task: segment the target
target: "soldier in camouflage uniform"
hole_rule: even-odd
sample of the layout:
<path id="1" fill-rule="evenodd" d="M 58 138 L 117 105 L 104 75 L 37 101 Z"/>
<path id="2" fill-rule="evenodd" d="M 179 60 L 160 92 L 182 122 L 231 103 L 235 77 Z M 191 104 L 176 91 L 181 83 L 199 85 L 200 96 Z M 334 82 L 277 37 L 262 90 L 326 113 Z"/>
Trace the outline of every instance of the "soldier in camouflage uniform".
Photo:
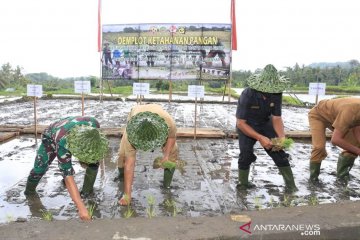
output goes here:
<path id="1" fill-rule="evenodd" d="M 83 220 L 89 220 L 90 217 L 86 208 L 82 200 L 73 176 L 75 172 L 72 166 L 72 154 L 67 147 L 67 137 L 72 129 L 76 129 L 77 126 L 89 126 L 96 129 L 101 127 L 99 123 L 94 117 L 68 117 L 59 120 L 51 124 L 49 127 L 45 129 L 42 135 L 42 141 L 36 156 L 33 169 L 31 170 L 27 180 L 25 195 L 30 195 L 35 194 L 35 189 L 42 177 L 46 172 L 54 159 L 58 157 L 58 165 L 64 179 L 65 184 L 72 198 L 78 209 L 80 218 Z M 93 193 L 92 192 L 98 169 L 100 158 L 96 162 L 84 164 L 82 161 L 82 166 L 86 166 L 86 172 L 82 189 L 82 193 L 87 194 Z M 93 141 L 99 141 L 97 139 L 93 139 Z M 94 144 L 99 144 L 98 142 Z"/>
<path id="2" fill-rule="evenodd" d="M 270 139 L 277 137 L 285 139 L 284 127 L 281 115 L 282 97 L 282 93 L 288 85 L 288 81 L 283 77 L 279 76 L 275 67 L 271 65 L 267 65 L 261 73 L 257 73 L 251 76 L 247 81 L 249 87 L 244 89 L 238 101 L 236 116 L 237 120 L 236 124 L 238 133 L 240 153 L 238 162 L 239 176 L 239 181 L 238 188 L 242 190 L 255 186 L 248 182 L 249 170 L 251 163 L 256 161 L 256 156 L 254 153 L 254 144 L 258 141 L 267 153 L 273 160 L 283 176 L 287 190 L 292 192 L 297 190 L 288 158 L 290 156 L 282 150 L 278 151 L 272 151 L 273 144 Z"/>

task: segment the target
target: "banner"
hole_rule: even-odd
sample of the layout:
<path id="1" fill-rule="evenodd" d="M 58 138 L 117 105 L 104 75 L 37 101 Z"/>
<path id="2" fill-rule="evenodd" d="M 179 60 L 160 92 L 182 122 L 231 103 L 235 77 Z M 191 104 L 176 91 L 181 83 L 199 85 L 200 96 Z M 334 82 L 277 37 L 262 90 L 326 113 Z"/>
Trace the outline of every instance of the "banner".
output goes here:
<path id="1" fill-rule="evenodd" d="M 134 24 L 130 25 L 102 25 L 102 79 L 108 79 L 143 80 L 228 80 L 230 71 L 231 35 L 231 24 Z"/>

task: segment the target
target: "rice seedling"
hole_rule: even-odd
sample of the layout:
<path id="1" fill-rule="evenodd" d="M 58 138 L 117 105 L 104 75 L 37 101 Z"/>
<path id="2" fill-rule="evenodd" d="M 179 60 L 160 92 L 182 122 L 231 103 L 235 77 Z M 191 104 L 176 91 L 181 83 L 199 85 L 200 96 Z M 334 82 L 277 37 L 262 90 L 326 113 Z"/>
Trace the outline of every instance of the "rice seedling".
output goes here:
<path id="1" fill-rule="evenodd" d="M 308 200 L 308 204 L 312 206 L 318 205 L 319 203 L 319 201 L 316 195 L 311 195 Z"/>
<path id="2" fill-rule="evenodd" d="M 95 202 L 94 204 L 91 204 L 87 206 L 87 208 L 89 215 L 92 220 L 94 212 L 96 206 Z"/>
<path id="3" fill-rule="evenodd" d="M 166 208 L 170 209 L 172 213 L 172 215 L 174 218 L 177 214 L 178 213 L 182 210 L 181 209 L 177 207 L 175 201 L 171 199 L 166 199 L 166 201 L 164 203 Z"/>
<path id="4" fill-rule="evenodd" d="M 49 211 L 44 210 L 40 210 L 42 213 L 42 219 L 48 221 L 52 221 L 53 219 L 53 214 Z"/>
<path id="5" fill-rule="evenodd" d="M 130 200 L 128 195 L 124 194 L 124 198 L 127 203 L 126 210 L 124 214 L 125 219 L 126 218 L 129 218 L 133 216 L 134 212 L 134 211 L 131 207 Z"/>
<path id="6" fill-rule="evenodd" d="M 154 208 L 155 203 L 155 199 L 154 196 L 151 195 L 147 197 L 147 202 L 149 206 L 146 210 L 147 214 L 147 215 L 151 220 L 151 218 L 156 216 L 155 207 Z"/>

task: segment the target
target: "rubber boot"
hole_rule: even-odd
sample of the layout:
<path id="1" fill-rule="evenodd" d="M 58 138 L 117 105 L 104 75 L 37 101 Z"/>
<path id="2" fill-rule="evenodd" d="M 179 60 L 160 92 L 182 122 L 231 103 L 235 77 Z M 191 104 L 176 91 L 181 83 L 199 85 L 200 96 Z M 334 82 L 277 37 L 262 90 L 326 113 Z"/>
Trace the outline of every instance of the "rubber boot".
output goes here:
<path id="1" fill-rule="evenodd" d="M 337 177 L 339 180 L 343 180 L 348 181 L 350 177 L 350 175 L 349 173 L 353 165 L 356 158 L 356 157 L 350 155 L 346 155 L 340 154 L 338 158 L 337 167 Z"/>
<path id="2" fill-rule="evenodd" d="M 286 166 L 288 167 L 279 167 L 280 172 L 283 177 L 285 183 L 286 189 L 286 191 L 292 193 L 298 191 L 298 189 L 295 184 L 293 174 L 290 166 Z"/>
<path id="3" fill-rule="evenodd" d="M 313 182 L 317 182 L 320 180 L 318 179 L 320 172 L 321 162 L 319 163 L 311 162 L 310 160 L 310 181 Z"/>
<path id="4" fill-rule="evenodd" d="M 26 187 L 24 193 L 26 195 L 34 195 L 36 192 L 36 188 L 39 182 L 37 181 L 32 181 L 28 179 L 26 185 Z"/>
<path id="5" fill-rule="evenodd" d="M 98 169 L 97 165 L 96 167 L 88 166 L 85 173 L 83 185 L 81 192 L 81 194 L 87 195 L 93 193 L 93 188 L 96 178 L 98 170 Z"/>
<path id="6" fill-rule="evenodd" d="M 164 169 L 163 186 L 163 187 L 168 189 L 168 187 L 169 189 L 172 181 L 173 175 L 175 171 L 175 168 L 172 169 L 166 168 Z"/>
<path id="7" fill-rule="evenodd" d="M 240 190 L 246 190 L 246 189 L 255 187 L 255 185 L 251 183 L 248 182 L 249 170 L 249 169 L 246 170 L 240 169 L 238 171 L 239 176 L 238 179 L 239 183 L 237 185 L 237 189 Z"/>

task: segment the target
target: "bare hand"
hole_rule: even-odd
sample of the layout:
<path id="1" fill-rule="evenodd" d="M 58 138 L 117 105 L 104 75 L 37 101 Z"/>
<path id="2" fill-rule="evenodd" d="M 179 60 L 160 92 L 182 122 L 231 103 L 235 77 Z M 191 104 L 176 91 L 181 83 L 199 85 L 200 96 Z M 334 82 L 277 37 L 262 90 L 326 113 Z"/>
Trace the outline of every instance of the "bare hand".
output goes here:
<path id="1" fill-rule="evenodd" d="M 262 146 L 263 147 L 268 150 L 270 150 L 272 147 L 272 143 L 270 139 L 265 136 L 261 136 L 263 137 L 260 137 L 259 141 Z"/>
<path id="2" fill-rule="evenodd" d="M 91 220 L 91 218 L 86 207 L 82 207 L 84 208 L 79 209 L 79 213 L 78 213 L 81 220 L 87 221 Z"/>

